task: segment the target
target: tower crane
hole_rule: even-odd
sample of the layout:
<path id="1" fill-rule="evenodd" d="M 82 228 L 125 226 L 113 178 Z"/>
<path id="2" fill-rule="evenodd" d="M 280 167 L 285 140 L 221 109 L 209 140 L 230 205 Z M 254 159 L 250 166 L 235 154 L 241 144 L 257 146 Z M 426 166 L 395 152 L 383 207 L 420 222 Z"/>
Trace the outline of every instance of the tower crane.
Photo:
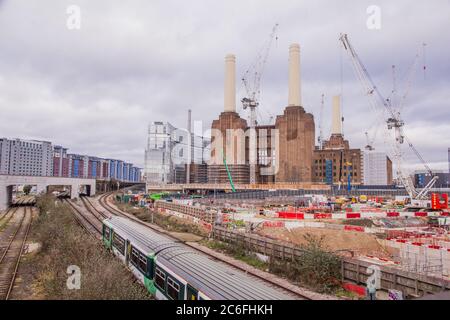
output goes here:
<path id="1" fill-rule="evenodd" d="M 365 132 L 366 139 L 366 143 L 367 143 L 365 147 L 365 149 L 369 151 L 373 151 L 375 148 L 373 147 L 373 143 L 374 141 L 369 138 L 369 133 L 367 132 Z"/>
<path id="2" fill-rule="evenodd" d="M 411 199 L 412 203 L 419 203 L 427 198 L 427 194 L 434 185 L 438 178 L 432 171 L 421 155 L 406 136 L 403 130 L 404 122 L 400 116 L 401 108 L 408 92 L 411 80 L 408 80 L 408 90 L 402 98 L 400 105 L 397 109 L 391 99 L 384 99 L 382 95 L 370 76 L 366 68 L 355 51 L 348 38 L 347 34 L 341 34 L 340 39 L 345 50 L 348 54 L 352 63 L 356 76 L 361 83 L 366 94 L 369 98 L 370 105 L 377 114 L 385 115 L 382 120 L 386 122 L 388 130 L 394 130 L 395 134 L 395 140 L 392 145 L 394 154 L 393 156 L 394 160 L 397 165 L 397 176 L 405 188 Z M 403 174 L 402 163 L 403 158 L 401 146 L 406 141 L 409 146 L 418 158 L 432 178 L 428 184 L 420 191 L 416 190 L 410 177 L 407 177 Z M 417 55 L 411 70 L 411 77 L 414 67 L 418 60 Z"/>
<path id="3" fill-rule="evenodd" d="M 250 183 L 252 184 L 256 183 L 256 137 L 255 128 L 257 124 L 256 115 L 256 109 L 259 105 L 261 79 L 274 38 L 277 39 L 276 33 L 278 28 L 278 23 L 276 23 L 272 29 L 268 42 L 266 43 L 258 54 L 256 61 L 249 67 L 242 78 L 243 83 L 246 91 L 246 97 L 242 98 L 241 101 L 243 105 L 243 109 L 250 109 Z"/>
<path id="4" fill-rule="evenodd" d="M 323 139 L 324 141 L 323 134 L 323 120 L 324 102 L 324 94 L 322 94 L 321 97 L 320 117 L 319 122 L 319 132 L 318 141 L 320 150 L 324 149 L 323 148 Z"/>

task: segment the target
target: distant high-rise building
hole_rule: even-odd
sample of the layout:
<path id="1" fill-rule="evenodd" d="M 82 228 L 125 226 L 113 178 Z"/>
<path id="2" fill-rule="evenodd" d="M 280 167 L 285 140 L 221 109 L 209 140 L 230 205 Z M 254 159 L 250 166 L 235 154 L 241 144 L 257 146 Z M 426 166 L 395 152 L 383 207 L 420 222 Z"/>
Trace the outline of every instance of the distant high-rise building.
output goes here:
<path id="1" fill-rule="evenodd" d="M 53 150 L 51 142 L 31 140 L 11 139 L 2 138 L 0 141 L 0 174 L 37 176 L 53 176 L 53 159 L 52 154 Z"/>
<path id="2" fill-rule="evenodd" d="M 59 145 L 53 146 L 51 142 L 34 140 L 12 139 L 0 138 L 0 174 L 9 175 L 44 176 L 69 177 L 78 178 L 111 179 L 111 177 L 118 180 L 128 182 L 141 182 L 141 169 L 136 167 L 129 163 L 124 164 L 122 160 L 108 160 L 96 157 L 91 157 L 86 155 L 68 154 L 68 149 Z M 110 171 L 111 166 L 116 170 L 114 172 Z"/>
<path id="3" fill-rule="evenodd" d="M 67 152 L 68 149 L 61 146 L 54 146 L 53 151 L 53 176 L 64 177 L 69 177 L 69 158 Z"/>

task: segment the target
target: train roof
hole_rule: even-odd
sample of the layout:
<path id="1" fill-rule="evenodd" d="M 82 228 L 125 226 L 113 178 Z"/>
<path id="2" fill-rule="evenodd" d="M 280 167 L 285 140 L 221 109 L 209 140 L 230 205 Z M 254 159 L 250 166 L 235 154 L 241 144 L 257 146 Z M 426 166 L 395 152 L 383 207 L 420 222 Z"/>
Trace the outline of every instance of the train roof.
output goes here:
<path id="1" fill-rule="evenodd" d="M 149 255 L 154 254 L 166 248 L 177 244 L 177 242 L 145 227 L 129 219 L 116 216 L 112 216 L 112 217 L 104 220 L 103 223 L 113 228 L 116 233 L 125 238 L 131 241 L 133 245 L 137 246 L 140 250 L 145 251 L 142 253 Z"/>
<path id="2" fill-rule="evenodd" d="M 205 255 L 180 245 L 181 246 L 168 248 L 157 255 L 157 262 L 168 267 L 199 290 L 211 298 L 217 300 L 291 300 L 294 298 L 275 289 L 256 277 L 250 276 L 239 270 L 225 264 L 217 262 Z"/>
<path id="3" fill-rule="evenodd" d="M 146 254 L 156 254 L 157 264 L 161 264 L 172 271 L 212 299 L 219 300 L 288 300 L 293 299 L 293 297 L 273 288 L 262 280 L 246 274 L 242 271 L 222 263 L 217 262 L 213 259 L 197 251 L 192 250 L 187 246 L 158 233 L 133 221 L 122 217 L 114 216 L 104 220 L 104 224 L 108 225 L 118 232 L 117 233 L 131 241 L 133 245 L 145 251 Z"/>

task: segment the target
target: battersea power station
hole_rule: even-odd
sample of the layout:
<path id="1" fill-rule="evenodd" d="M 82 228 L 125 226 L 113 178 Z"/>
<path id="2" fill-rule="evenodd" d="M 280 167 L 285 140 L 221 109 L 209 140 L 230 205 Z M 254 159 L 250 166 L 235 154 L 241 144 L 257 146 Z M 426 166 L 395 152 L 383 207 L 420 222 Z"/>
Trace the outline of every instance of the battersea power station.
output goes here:
<path id="1" fill-rule="evenodd" d="M 308 184 L 315 181 L 315 174 L 313 165 L 315 146 L 315 125 L 313 115 L 304 109 L 301 99 L 300 62 L 300 45 L 292 44 L 289 49 L 289 86 L 288 103 L 282 115 L 278 115 L 274 125 L 252 126 L 236 112 L 236 98 L 235 55 L 226 55 L 225 62 L 224 111 L 220 114 L 219 118 L 212 123 L 211 150 L 211 161 L 208 167 L 208 183 L 227 183 L 230 175 L 235 184 L 258 184 L 273 183 Z"/>
<path id="2" fill-rule="evenodd" d="M 258 125 L 252 113 L 252 105 L 248 104 L 251 116 L 249 121 L 241 117 L 236 110 L 236 57 L 230 53 L 225 58 L 224 97 L 223 111 L 211 124 L 211 139 L 198 136 L 191 132 L 190 110 L 187 132 L 178 130 L 168 123 L 154 122 L 149 126 L 149 138 L 146 153 L 146 177 L 147 185 L 171 184 L 197 184 L 250 185 L 250 187 L 272 188 L 320 188 L 333 184 L 346 184 L 357 185 L 361 184 L 380 185 L 392 184 L 392 162 L 384 153 L 351 148 L 348 140 L 344 139 L 342 128 L 341 96 L 334 96 L 331 111 L 332 121 L 331 136 L 326 140 L 322 138 L 318 147 L 315 143 L 315 119 L 302 104 L 300 62 L 300 45 L 292 44 L 289 48 L 288 75 L 288 92 L 287 103 L 282 114 L 277 116 L 274 122 L 268 125 Z M 182 152 L 176 149 L 186 145 L 188 140 L 193 141 L 190 151 Z M 253 99 L 253 109 L 258 105 Z M 183 159 L 190 154 L 190 159 Z M 176 159 L 180 164 L 175 166 Z"/>

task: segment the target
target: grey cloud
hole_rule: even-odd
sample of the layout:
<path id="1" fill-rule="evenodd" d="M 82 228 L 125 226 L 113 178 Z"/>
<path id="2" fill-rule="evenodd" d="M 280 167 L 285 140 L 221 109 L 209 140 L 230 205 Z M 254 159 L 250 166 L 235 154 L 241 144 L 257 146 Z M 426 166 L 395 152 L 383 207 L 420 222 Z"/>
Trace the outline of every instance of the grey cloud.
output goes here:
<path id="1" fill-rule="evenodd" d="M 450 125 L 448 121 L 450 46 L 445 31 L 450 29 L 450 3 L 445 0 L 419 3 L 408 1 L 317 1 L 306 3 L 295 1 L 127 1 L 37 1 L 13 0 L 0 3 L 0 99 L 0 136 L 42 138 L 69 147 L 73 152 L 86 153 L 108 157 L 120 157 L 142 166 L 148 121 L 158 120 L 169 121 L 178 126 L 185 126 L 188 107 L 192 109 L 194 119 L 202 119 L 206 129 L 223 109 L 223 57 L 230 52 L 237 54 L 238 79 L 252 62 L 276 22 L 280 24 L 277 42 L 272 47 L 262 82 L 261 115 L 267 122 L 269 115 L 281 114 L 287 103 L 287 53 L 290 42 L 300 42 L 302 49 L 302 90 L 305 109 L 315 115 L 317 128 L 321 93 L 327 96 L 326 111 L 331 108 L 331 96 L 340 93 L 340 77 L 341 51 L 338 39 L 340 32 L 348 32 L 351 40 L 375 81 L 385 95 L 391 90 L 391 64 L 398 65 L 399 76 L 405 73 L 422 42 L 427 42 L 427 80 L 418 69 L 404 112 L 408 134 L 427 159 L 438 168 L 444 168 Z M 342 58 L 344 74 L 344 100 L 345 132 L 353 147 L 365 146 L 364 133 L 373 122 L 370 109 L 345 54 Z M 78 32 L 66 29 L 66 9 L 69 4 L 79 5 L 82 11 L 82 27 Z M 373 4 L 380 5 L 382 12 L 382 28 L 378 32 L 366 29 L 366 8 Z M 411 169 L 418 163 L 409 152 L 406 156 Z M 328 133 L 329 114 L 325 113 L 324 126 Z M 245 93 L 241 85 L 238 89 L 238 100 Z M 376 144 L 381 150 L 384 142 L 381 138 Z"/>

